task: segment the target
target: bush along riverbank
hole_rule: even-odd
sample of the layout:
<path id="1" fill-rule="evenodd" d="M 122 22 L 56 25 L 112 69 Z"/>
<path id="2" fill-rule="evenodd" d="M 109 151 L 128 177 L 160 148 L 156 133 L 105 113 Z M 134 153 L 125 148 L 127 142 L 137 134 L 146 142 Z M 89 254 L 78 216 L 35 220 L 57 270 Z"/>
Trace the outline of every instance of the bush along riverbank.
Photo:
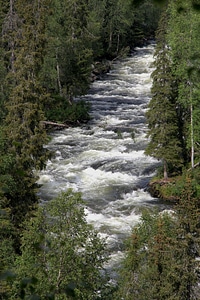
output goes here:
<path id="1" fill-rule="evenodd" d="M 149 182 L 148 188 L 148 192 L 154 197 L 159 198 L 165 201 L 169 201 L 174 202 L 174 203 L 179 202 L 186 187 L 186 183 L 189 177 L 191 181 L 192 190 L 194 190 L 194 197 L 200 197 L 200 184 L 199 186 L 200 179 L 197 170 L 190 171 L 192 170 L 186 171 L 181 175 L 166 179 L 155 177 Z"/>
<path id="2" fill-rule="evenodd" d="M 165 179 L 152 179 L 149 184 L 148 187 L 148 191 L 151 195 L 152 197 L 159 198 L 166 201 L 171 201 L 175 202 L 178 201 L 180 195 L 179 195 L 177 183 L 176 179 L 172 178 L 174 179 L 163 180 Z"/>

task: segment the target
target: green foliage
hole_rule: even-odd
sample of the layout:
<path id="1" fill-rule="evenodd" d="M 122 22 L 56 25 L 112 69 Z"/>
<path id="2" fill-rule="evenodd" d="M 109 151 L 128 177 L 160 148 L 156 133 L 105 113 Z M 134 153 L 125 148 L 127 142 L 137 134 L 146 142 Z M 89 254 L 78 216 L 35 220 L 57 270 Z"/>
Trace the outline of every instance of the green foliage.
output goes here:
<path id="1" fill-rule="evenodd" d="M 72 102 L 71 104 L 62 97 L 58 95 L 55 95 L 52 99 L 51 103 L 49 102 L 47 107 L 45 107 L 45 115 L 47 119 L 47 120 L 54 121 L 58 121 L 73 125 L 75 125 L 86 122 L 90 119 L 90 117 L 89 113 L 90 107 L 89 103 L 86 102 L 82 100 Z"/>
<path id="2" fill-rule="evenodd" d="M 0 247 L 0 299 L 8 299 L 6 295 L 7 295 L 10 290 L 10 275 L 7 270 L 11 270 L 13 267 L 15 259 L 15 254 L 13 242 L 13 238 L 14 230 L 12 225 L 10 221 L 9 209 L 2 209 L 0 206 L 0 238 L 1 242 Z M 3 278 L 3 273 L 6 278 Z M 1 205 L 2 203 L 2 198 L 1 200 Z"/>
<path id="3" fill-rule="evenodd" d="M 176 234 L 177 235 L 176 242 L 174 248 L 174 255 L 176 259 L 175 263 L 175 267 L 172 274 L 174 283 L 178 288 L 177 295 L 179 297 L 178 299 L 199 299 L 198 279 L 199 281 L 198 259 L 200 252 L 200 233 L 199 224 L 200 206 L 199 200 L 197 197 L 197 186 L 191 175 L 187 174 L 185 178 L 185 183 L 184 188 L 182 191 L 182 196 L 176 208 L 177 225 L 177 229 Z"/>
<path id="4" fill-rule="evenodd" d="M 199 0 L 189 0 L 190 4 L 191 2 L 192 7 L 194 10 L 199 11 L 200 9 L 200 7 Z M 168 0 L 152 0 L 149 2 L 155 3 L 153 4 L 158 5 L 162 7 L 163 6 L 167 4 L 168 2 Z M 145 0 L 132 0 L 134 5 L 135 6 L 137 7 L 143 4 Z M 178 12 L 181 12 L 183 9 L 183 3 L 182 5 L 181 1 L 177 1 L 177 6 Z"/>
<path id="5" fill-rule="evenodd" d="M 166 4 L 167 2 L 167 0 L 152 0 L 148 2 L 151 2 L 157 5 L 158 4 L 162 6 Z M 133 1 L 133 5 L 137 7 L 141 6 L 145 1 L 146 0 L 131 0 Z"/>
<path id="6" fill-rule="evenodd" d="M 133 228 L 132 234 L 128 241 L 127 248 L 127 253 L 122 266 L 121 277 L 119 288 L 119 292 L 117 292 L 117 299 L 155 299 L 170 299 L 170 282 L 169 271 L 171 267 L 171 253 L 170 249 L 172 241 L 174 237 L 174 226 L 175 226 L 173 218 L 167 213 L 160 214 L 156 213 L 151 213 L 144 211 L 139 224 Z"/>
<path id="7" fill-rule="evenodd" d="M 193 9 L 192 3 L 189 1 L 169 1 L 160 22 L 156 35 L 157 41 L 155 66 L 155 70 L 152 74 L 153 78 L 152 94 L 152 98 L 149 104 L 149 109 L 146 115 L 149 128 L 149 133 L 150 141 L 146 150 L 146 154 L 151 155 L 163 161 L 164 167 L 165 179 L 167 172 L 171 175 L 176 175 L 183 170 L 183 166 L 188 166 L 189 160 L 192 168 L 199 162 L 199 130 L 200 126 L 199 103 L 199 56 L 198 54 L 200 47 L 198 36 L 199 30 L 199 16 L 197 11 Z"/>
<path id="8" fill-rule="evenodd" d="M 134 18 L 134 10 L 131 10 L 131 3 L 129 0 L 123 1 L 119 0 L 117 1 L 109 0 L 105 0 L 105 6 L 104 15 L 101 30 L 101 39 L 105 55 L 112 57 L 117 55 L 122 48 L 126 45 L 128 33 L 128 29 L 130 28 Z"/>
<path id="9" fill-rule="evenodd" d="M 145 152 L 149 155 L 153 156 L 164 161 L 164 172 L 169 172 L 169 166 L 172 166 L 172 171 L 180 169 L 183 163 L 182 144 L 180 130 L 180 124 L 179 126 L 180 119 L 177 112 L 177 108 L 176 97 L 177 97 L 175 79 L 172 74 L 172 68 L 170 55 L 170 51 L 167 45 L 166 38 L 166 34 L 168 26 L 168 17 L 165 11 L 164 11 L 161 17 L 156 37 L 157 39 L 157 44 L 155 52 L 155 60 L 154 65 L 155 69 L 152 74 L 153 82 L 151 91 L 152 93 L 152 97 L 149 103 L 146 115 L 149 129 L 148 134 L 150 140 Z"/>
<path id="10" fill-rule="evenodd" d="M 160 17 L 161 9 L 149 0 L 144 0 L 146 1 L 141 1 L 140 6 L 139 4 L 138 8 L 136 4 L 135 18 L 134 16 L 132 27 L 131 26 L 132 31 L 130 31 L 132 38 L 132 43 L 136 44 L 137 45 L 142 45 L 142 41 L 144 41 L 149 38 L 154 38 L 155 36 L 155 32 L 158 26 L 158 22 Z"/>
<path id="11" fill-rule="evenodd" d="M 174 207 L 174 211 L 171 215 L 165 212 L 159 213 L 144 212 L 139 223 L 133 230 L 127 244 L 127 250 L 125 258 L 122 265 L 121 275 L 119 283 L 119 290 L 116 294 L 116 299 L 137 299 L 141 300 L 150 299 L 164 299 L 168 300 L 199 299 L 199 293 L 198 283 L 199 277 L 199 264 L 198 260 L 200 252 L 200 242 L 199 213 L 200 205 L 198 195 L 198 189 L 196 183 L 192 177 L 187 175 L 182 190 L 182 196 L 179 200 L 179 203 Z"/>
<path id="12" fill-rule="evenodd" d="M 193 163 L 197 163 L 200 157 L 199 144 L 200 135 L 199 78 L 199 1 L 182 1 L 148 0 L 134 1 L 110 0 L 77 0 L 1 1 L 0 24 L 2 35 L 0 43 L 0 122 L 5 125 L 0 134 L 0 237 L 2 242 L 0 248 L 0 259 L 2 276 L 1 299 L 112 299 L 112 291 L 100 272 L 106 259 L 104 243 L 85 219 L 84 208 L 80 194 L 69 191 L 37 210 L 37 188 L 35 171 L 44 168 L 49 155 L 44 145 L 48 140 L 41 122 L 45 119 L 75 124 L 89 120 L 89 105 L 83 101 L 73 101 L 74 96 L 85 94 L 89 86 L 92 60 L 107 56 L 112 58 L 121 53 L 125 47 L 137 45 L 146 38 L 154 36 L 160 9 L 155 7 L 154 3 L 169 4 L 167 14 L 162 16 L 157 34 L 156 58 L 153 75 L 152 97 L 147 114 L 150 142 L 145 153 L 162 160 L 170 175 L 175 174 L 189 161 L 190 153 L 194 155 Z M 122 266 L 122 281 L 119 285 L 119 293 L 115 293 L 116 299 L 165 299 L 170 300 L 195 299 L 198 279 L 196 258 L 199 254 L 199 170 L 193 168 L 192 173 L 193 177 L 184 176 L 161 187 L 161 193 L 180 200 L 173 218 L 166 214 L 150 213 L 144 212 L 140 224 L 134 228 L 127 246 L 127 255 Z M 118 138 L 122 138 L 122 133 L 118 132 Z M 134 140 L 134 131 L 130 134 Z M 22 233 L 22 224 L 26 227 Z"/>
<path id="13" fill-rule="evenodd" d="M 19 81 L 28 91 L 32 90 L 32 96 L 29 94 L 29 100 L 31 101 L 40 94 L 40 104 L 42 109 L 51 106 L 52 100 L 56 95 L 60 95 L 64 101 L 61 106 L 64 110 L 67 102 L 72 103 L 74 96 L 82 95 L 88 90 L 89 86 L 93 60 L 103 58 L 108 54 L 113 57 L 119 54 L 128 47 L 134 46 L 136 31 L 142 31 L 141 36 L 136 38 L 142 39 L 149 28 L 152 33 L 155 27 L 152 23 L 158 18 L 158 14 L 154 12 L 154 6 L 148 1 L 145 2 L 145 9 L 133 9 L 132 4 L 130 0 L 122 1 L 121 0 L 115 1 L 108 0 L 101 1 L 91 0 L 87 1 L 77 0 L 70 1 L 52 0 L 43 0 L 39 2 L 35 0 L 31 5 L 29 1 L 24 2 L 19 0 L 15 1 L 12 0 L 8 3 L 2 2 L 2 11 L 0 17 L 0 22 L 2 33 L 2 37 L 0 45 L 1 60 L 0 61 L 1 71 L 0 75 L 2 88 L 0 101 L 2 108 L 2 119 L 6 112 L 4 105 L 6 99 L 17 96 L 21 92 Z M 60 111 L 53 114 L 54 119 L 59 117 Z M 78 120 L 85 119 L 85 114 L 83 119 L 78 111 L 77 116 Z M 73 106 L 73 110 L 81 108 L 78 106 Z M 77 115 L 71 112 L 69 114 L 74 115 L 73 122 Z M 31 79 L 33 86 L 29 85 Z M 142 29 L 139 26 L 145 24 Z M 137 20 L 135 25 L 135 14 Z M 22 83 L 23 78 L 27 79 Z M 10 76 L 5 76 L 7 72 Z M 38 111 L 38 106 L 34 108 Z M 70 107 L 66 107 L 67 112 Z M 145 11 L 144 15 L 141 11 Z M 18 114 L 22 114 L 21 110 Z M 57 119 L 54 121 L 61 121 Z"/>
<path id="14" fill-rule="evenodd" d="M 63 97 L 67 101 L 71 102 L 74 96 L 80 95 L 87 91 L 89 84 L 92 60 L 92 52 L 91 45 L 94 37 L 88 32 L 87 27 L 89 17 L 88 14 L 88 4 L 81 0 L 65 1 L 55 0 L 51 2 L 51 13 L 48 19 L 46 32 L 47 40 L 48 40 L 44 62 L 40 75 L 45 87 L 51 92 L 56 93 Z"/>
<path id="15" fill-rule="evenodd" d="M 133 5 L 131 0 L 122 1 L 122 0 L 114 1 L 116 0 L 106 0 L 105 3 L 105 8 L 103 20 L 101 30 L 101 40 L 103 48 L 103 53 L 108 57 L 112 58 L 119 54 L 122 49 L 128 46 L 132 48 L 136 45 L 143 44 L 144 40 L 150 37 L 154 36 L 154 33 L 157 26 L 157 22 L 159 18 L 159 9 L 153 5 L 150 1 L 143 1 L 139 7 Z"/>
<path id="16" fill-rule="evenodd" d="M 44 145 L 47 141 L 47 137 L 41 123 L 44 118 L 42 110 L 42 104 L 49 97 L 40 82 L 38 76 L 43 60 L 45 48 L 45 22 L 47 14 L 48 0 L 25 2 L 11 0 L 4 11 L 4 20 L 1 20 L 2 37 L 0 45 L 3 53 L 3 66 L 1 71 L 5 74 L 5 78 L 1 82 L 1 97 L 3 108 L 4 120 L 1 126 L 0 147 L 1 158 L 0 165 L 0 209 L 7 212 L 10 225 L 12 229 L 9 236 L 4 235 L 3 238 L 13 239 L 13 245 L 16 252 L 19 252 L 21 224 L 34 207 L 38 200 L 36 193 L 37 189 L 35 170 L 40 170 L 45 166 L 49 153 Z"/>
<path id="17" fill-rule="evenodd" d="M 103 279 L 100 272 L 106 259 L 105 244 L 91 226 L 86 222 L 83 203 L 80 193 L 75 193 L 70 190 L 61 194 L 54 200 L 39 208 L 34 217 L 27 222 L 26 229 L 23 233 L 21 250 L 22 254 L 16 261 L 16 270 L 17 277 L 14 283 L 13 290 L 13 295 L 17 292 L 19 296 L 23 293 L 30 296 L 33 292 L 40 299 L 44 299 L 48 295 L 54 295 L 55 299 L 95 299 L 103 282 Z M 28 278 L 24 285 L 21 284 L 25 278 Z"/>
<path id="18" fill-rule="evenodd" d="M 44 118 L 42 110 L 42 104 L 49 97 L 39 81 L 38 74 L 43 60 L 45 44 L 45 40 L 44 36 L 45 30 L 44 25 L 47 12 L 45 7 L 49 0 L 43 0 L 38 5 L 36 0 L 31 4 L 27 1 L 26 5 L 20 2 L 16 2 L 14 7 L 19 18 L 24 21 L 19 24 L 18 32 L 22 35 L 16 34 L 13 38 L 13 42 L 17 46 L 13 49 L 15 58 L 11 72 L 8 73 L 7 78 L 8 83 L 12 80 L 13 84 L 9 85 L 10 90 L 6 105 L 7 113 L 5 121 L 6 129 L 6 134 L 9 138 L 7 145 L 7 152 L 15 154 L 16 168 L 19 172 L 28 173 L 27 175 L 31 176 L 34 169 L 40 169 L 44 167 L 48 156 L 47 150 L 43 147 L 47 139 L 46 135 L 42 127 L 41 122 Z M 37 18 L 34 17 L 36 13 Z"/>
<path id="19" fill-rule="evenodd" d="M 130 135 L 133 141 L 135 142 L 135 139 L 136 133 L 134 129 L 132 129 L 130 133 Z"/>
<path id="20" fill-rule="evenodd" d="M 119 130 L 121 129 L 117 129 L 116 132 L 118 140 L 119 139 L 123 139 L 123 135 L 121 131 Z"/>
<path id="21" fill-rule="evenodd" d="M 193 9 L 192 2 L 188 0 L 189 1 L 180 1 L 177 3 L 171 1 L 169 6 L 170 20 L 169 24 L 168 41 L 171 48 L 171 55 L 173 63 L 173 73 L 178 83 L 177 92 L 178 90 L 177 102 L 181 108 L 181 117 L 183 125 L 182 138 L 185 142 L 185 152 L 187 155 L 186 159 L 191 161 L 191 167 L 193 168 L 196 161 L 199 161 L 199 148 L 198 144 L 199 138 L 199 130 L 200 126 L 199 121 L 199 54 L 200 45 L 198 36 L 200 23 L 199 18 L 199 12 Z"/>

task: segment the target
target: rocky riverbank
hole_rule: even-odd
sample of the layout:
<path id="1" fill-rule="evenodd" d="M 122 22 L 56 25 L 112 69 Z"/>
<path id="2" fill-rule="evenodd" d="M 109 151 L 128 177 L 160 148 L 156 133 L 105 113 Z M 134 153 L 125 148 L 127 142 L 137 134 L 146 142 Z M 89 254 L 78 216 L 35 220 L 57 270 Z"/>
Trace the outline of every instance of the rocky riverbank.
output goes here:
<path id="1" fill-rule="evenodd" d="M 95 62 L 92 66 L 92 70 L 91 74 L 90 81 L 93 82 L 96 80 L 100 79 L 102 75 L 108 73 L 110 71 L 112 62 L 108 60 L 105 59 L 105 60 Z"/>

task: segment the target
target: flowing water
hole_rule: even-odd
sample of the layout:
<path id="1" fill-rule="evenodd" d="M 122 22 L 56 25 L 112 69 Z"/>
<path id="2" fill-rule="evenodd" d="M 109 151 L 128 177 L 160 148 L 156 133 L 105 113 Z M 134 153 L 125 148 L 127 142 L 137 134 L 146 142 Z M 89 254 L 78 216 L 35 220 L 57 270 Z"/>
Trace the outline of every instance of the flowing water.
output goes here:
<path id="1" fill-rule="evenodd" d="M 82 98 L 90 103 L 92 108 L 91 114 L 92 119 L 88 124 L 78 128 L 68 128 L 61 131 L 57 131 L 52 134 L 52 139 L 48 147 L 56 153 L 55 158 L 48 162 L 47 169 L 41 173 L 39 183 L 43 184 L 39 194 L 42 200 L 46 201 L 56 196 L 58 192 L 71 188 L 75 191 L 81 191 L 86 204 L 87 221 L 92 223 L 101 235 L 107 238 L 108 246 L 111 252 L 110 266 L 114 266 L 122 255 L 124 239 L 130 234 L 132 228 L 139 220 L 141 213 L 141 208 L 145 207 L 164 206 L 159 199 L 152 198 L 146 190 L 147 184 L 158 166 L 158 162 L 154 159 L 143 154 L 148 141 L 146 137 L 147 127 L 145 120 L 145 114 L 150 97 L 151 79 L 154 46 L 152 44 L 142 48 L 136 48 L 133 55 L 114 63 L 112 70 L 101 79 L 92 83 L 90 91 Z"/>

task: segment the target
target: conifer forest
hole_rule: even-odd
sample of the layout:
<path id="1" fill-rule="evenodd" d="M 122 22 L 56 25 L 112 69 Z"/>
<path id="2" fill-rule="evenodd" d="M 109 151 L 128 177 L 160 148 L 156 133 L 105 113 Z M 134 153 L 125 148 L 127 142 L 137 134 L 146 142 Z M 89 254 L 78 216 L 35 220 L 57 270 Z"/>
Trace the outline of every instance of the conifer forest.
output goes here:
<path id="1" fill-rule="evenodd" d="M 200 300 L 200 0 L 17 0 L 0 0 L 0 179 L 0 300 L 28 299 L 33 300 L 63 300 L 67 299 L 86 300 Z M 87 222 L 81 193 L 70 189 L 61 193 L 54 199 L 41 205 L 39 195 L 38 173 L 46 168 L 47 163 L 54 155 L 46 146 L 50 140 L 50 131 L 81 126 L 90 120 L 90 105 L 84 101 L 73 101 L 77 97 L 86 94 L 92 82 L 110 69 L 112 62 L 129 55 L 137 47 L 141 47 L 155 40 L 154 64 L 151 76 L 152 80 L 151 97 L 146 113 L 148 145 L 145 150 L 145 154 L 159 160 L 160 164 L 155 176 L 149 183 L 149 192 L 154 196 L 174 204 L 172 213 L 144 210 L 139 223 L 133 227 L 131 235 L 125 242 L 125 255 L 121 263 L 116 282 L 112 282 L 107 273 L 103 271 L 108 259 L 106 240 L 102 239 L 92 225 Z"/>

